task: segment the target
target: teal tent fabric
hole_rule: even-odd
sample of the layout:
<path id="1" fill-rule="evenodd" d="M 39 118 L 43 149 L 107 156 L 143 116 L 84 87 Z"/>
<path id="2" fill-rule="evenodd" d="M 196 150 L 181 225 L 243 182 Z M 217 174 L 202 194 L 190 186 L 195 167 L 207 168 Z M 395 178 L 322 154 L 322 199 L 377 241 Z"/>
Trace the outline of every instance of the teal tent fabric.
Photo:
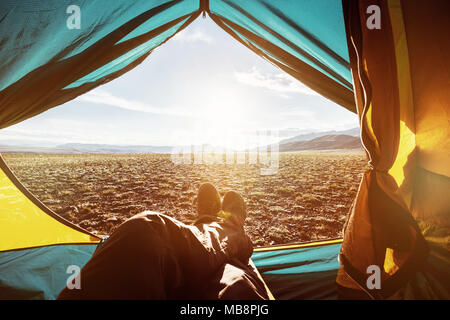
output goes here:
<path id="1" fill-rule="evenodd" d="M 308 299 L 338 299 L 338 294 L 335 282 L 339 267 L 338 256 L 342 244 L 330 244 L 332 245 L 313 246 L 295 249 L 285 249 L 261 252 L 255 252 L 252 256 L 253 261 L 275 298 L 283 300 Z"/>
<path id="2" fill-rule="evenodd" d="M 346 39 L 344 20 L 341 1 L 319 0 L 283 1 L 265 1 L 211 0 L 209 6 L 212 13 L 226 18 L 231 21 L 264 38 L 342 84 L 352 91 L 352 78 L 349 66 L 349 58 Z"/>
<path id="3" fill-rule="evenodd" d="M 102 78 L 120 70 L 131 63 L 135 61 L 139 58 L 153 49 L 158 46 L 168 38 L 175 34 L 176 31 L 186 22 L 188 18 L 186 18 L 164 32 L 141 45 L 129 51 L 123 55 L 99 68 L 98 69 L 66 86 L 64 89 L 74 88 L 90 82 L 94 82 Z"/>
<path id="4" fill-rule="evenodd" d="M 129 71 L 145 59 L 153 50 L 192 22 L 200 13 L 198 0 L 140 0 L 136 1 L 118 0 L 79 1 L 75 4 L 80 8 L 80 29 L 68 29 L 67 22 L 71 15 L 65 12 L 74 1 L 66 0 L 53 0 L 45 1 L 35 0 L 13 1 L 0 1 L 0 129 L 12 125 L 72 99 Z"/>
<path id="5" fill-rule="evenodd" d="M 76 5 L 80 8 L 80 29 L 68 29 L 67 22 L 71 15 L 65 11 L 73 3 L 69 0 L 7 0 L 0 3 L 0 129 L 17 123 L 70 100 L 129 71 L 143 61 L 157 47 L 195 20 L 202 12 L 206 12 L 221 27 L 249 48 L 278 66 L 317 92 L 356 113 L 349 65 L 341 0 L 302 1 L 228 0 L 117 0 L 77 1 Z"/>
<path id="6" fill-rule="evenodd" d="M 0 252 L 0 299 L 56 299 L 59 293 L 66 285 L 68 277 L 73 273 L 67 273 L 67 268 L 72 265 L 83 267 L 91 257 L 97 246 L 96 244 L 72 244 L 70 245 L 57 245 L 19 250 Z"/>
<path id="7" fill-rule="evenodd" d="M 314 90 L 340 104 L 355 113 L 352 77 L 350 71 L 342 4 L 340 0 L 302 0 L 296 1 L 282 0 L 278 1 L 256 0 L 241 1 L 237 0 L 209 0 L 209 8 L 212 19 L 220 26 L 248 47 L 260 55 L 266 58 Z"/>
<path id="8" fill-rule="evenodd" d="M 81 53 L 121 26 L 151 9 L 165 5 L 160 12 L 150 17 L 118 39 L 116 45 L 133 39 L 183 16 L 188 15 L 199 9 L 198 0 L 171 1 L 145 0 L 132 1 L 124 0 L 100 0 L 92 1 L 50 0 L 43 1 L 29 0 L 13 1 L 8 0 L 0 2 L 0 19 L 1 23 L 0 42 L 2 44 L 0 52 L 0 90 L 4 89 L 35 69 L 53 60 L 61 61 Z M 69 29 L 66 23 L 71 14 L 66 13 L 66 9 L 73 4 L 80 6 L 80 29 Z M 159 45 L 162 41 L 155 41 L 153 46 L 149 45 L 145 48 L 148 51 Z M 173 34 L 175 30 L 166 34 L 166 38 Z"/>
<path id="9" fill-rule="evenodd" d="M 336 276 L 339 265 L 337 258 L 340 248 L 340 244 L 331 244 L 333 245 L 315 246 L 296 249 L 285 249 L 261 252 L 256 252 L 252 255 L 252 259 L 276 299 L 337 299 L 337 293 L 335 283 Z M 69 265 L 76 265 L 82 268 L 91 257 L 98 245 L 73 245 L 58 245 L 4 252 L 0 252 L 0 299 L 56 299 L 60 291 L 66 286 L 66 282 L 69 275 L 66 271 Z"/>

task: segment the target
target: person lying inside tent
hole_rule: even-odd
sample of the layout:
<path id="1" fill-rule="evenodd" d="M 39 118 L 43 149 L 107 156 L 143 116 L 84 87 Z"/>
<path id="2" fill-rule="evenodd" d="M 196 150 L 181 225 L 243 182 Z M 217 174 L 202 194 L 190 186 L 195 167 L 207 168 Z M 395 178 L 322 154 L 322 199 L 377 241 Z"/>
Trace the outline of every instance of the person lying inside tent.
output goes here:
<path id="1" fill-rule="evenodd" d="M 194 225 L 187 225 L 163 214 L 151 212 L 144 212 L 131 218 L 118 227 L 111 235 L 97 250 L 80 272 L 81 289 L 64 288 L 59 295 L 58 299 L 268 299 L 270 294 L 250 258 L 253 251 L 253 246 L 243 227 L 246 216 L 245 202 L 239 193 L 232 191 L 227 192 L 222 201 L 215 187 L 208 183 L 200 186 L 197 198 L 197 208 L 198 218 Z"/>

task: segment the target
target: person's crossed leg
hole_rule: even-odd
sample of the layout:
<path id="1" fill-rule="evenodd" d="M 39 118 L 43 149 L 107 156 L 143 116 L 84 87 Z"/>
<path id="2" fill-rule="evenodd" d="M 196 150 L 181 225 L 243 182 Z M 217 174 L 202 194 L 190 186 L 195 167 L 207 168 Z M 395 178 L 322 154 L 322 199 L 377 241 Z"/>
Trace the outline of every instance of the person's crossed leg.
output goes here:
<path id="1" fill-rule="evenodd" d="M 64 289 L 59 295 L 58 299 L 192 299 L 219 298 L 226 295 L 229 299 L 232 292 L 245 292 L 248 286 L 251 292 L 243 298 L 268 298 L 262 280 L 253 274 L 249 262 L 253 249 L 252 243 L 245 233 L 243 226 L 246 215 L 246 208 L 243 198 L 234 191 L 227 192 L 222 202 L 219 194 L 212 184 L 203 184 L 199 190 L 197 200 L 198 219 L 192 227 L 163 214 L 152 212 L 144 212 L 131 218 L 124 223 L 99 247 L 80 273 L 81 289 Z M 241 275 L 229 277 L 234 281 L 224 280 L 226 271 Z M 239 287 L 239 290 L 228 290 L 231 286 Z"/>

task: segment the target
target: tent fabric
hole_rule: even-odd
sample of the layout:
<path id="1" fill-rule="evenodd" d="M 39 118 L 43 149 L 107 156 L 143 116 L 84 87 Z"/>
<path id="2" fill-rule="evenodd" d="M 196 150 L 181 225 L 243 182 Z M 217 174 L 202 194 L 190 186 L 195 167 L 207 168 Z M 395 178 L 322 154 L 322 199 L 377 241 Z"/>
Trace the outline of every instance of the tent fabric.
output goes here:
<path id="1" fill-rule="evenodd" d="M 14 1 L 2 1 L 0 5 L 0 23 L 2 48 L 0 55 L 0 129 L 14 124 L 74 98 L 79 95 L 119 76 L 144 60 L 151 51 L 193 21 L 199 14 L 199 0 L 133 1 L 118 0 L 113 2 L 106 0 L 94 1 L 80 1 L 81 29 L 68 29 L 65 22 L 69 17 L 65 10 L 73 2 L 69 0 L 56 0 L 46 1 L 28 0 L 18 2 Z"/>
<path id="2" fill-rule="evenodd" d="M 450 30 L 448 16 L 450 2 L 443 0 L 432 0 L 426 7 L 415 1 L 397 0 L 329 0 L 325 1 L 197 0 L 78 1 L 82 16 L 82 29 L 67 29 L 65 9 L 73 2 L 68 0 L 31 0 L 17 1 L 8 0 L 0 2 L 0 129 L 10 126 L 70 100 L 129 71 L 149 56 L 153 50 L 187 26 L 203 12 L 207 12 L 218 25 L 247 47 L 324 96 L 359 115 L 362 141 L 370 160 L 370 168 L 364 175 L 345 226 L 344 238 L 339 255 L 341 265 L 337 278 L 339 286 L 366 292 L 371 298 L 404 297 L 445 297 L 449 290 L 448 277 L 444 271 L 449 260 L 448 232 L 425 240 L 415 218 L 449 230 L 450 151 L 449 124 L 449 37 L 444 34 Z M 72 246 L 95 246 L 99 239 L 51 212 L 20 184 L 1 159 L 0 164 L 0 254 L 4 257 L 10 253 L 16 262 L 29 256 L 13 255 L 22 250 L 29 250 L 38 262 L 50 248 L 68 248 Z M 338 247 L 294 248 L 278 251 L 273 248 L 256 254 L 255 262 L 269 282 L 280 289 L 274 289 L 275 297 L 334 297 L 330 285 L 336 266 L 333 253 Z M 366 271 L 371 264 L 382 268 L 382 290 L 365 289 Z M 380 9 L 381 29 L 367 29 L 368 5 L 377 5 Z M 297 287 L 318 276 L 317 288 L 304 293 Z M 50 272 L 49 264 L 36 262 L 36 268 Z M 442 286 L 436 285 L 436 274 L 445 281 Z M 420 296 L 421 288 L 429 292 Z M 316 258 L 324 263 L 312 263 Z"/>
<path id="3" fill-rule="evenodd" d="M 426 268 L 429 249 L 413 217 L 434 218 L 442 225 L 449 227 L 449 174 L 448 170 L 449 142 L 448 113 L 450 109 L 448 85 L 449 49 L 448 37 L 442 38 L 438 30 L 450 30 L 446 12 L 450 9 L 448 1 L 435 0 L 424 6 L 412 1 L 391 0 L 365 1 L 344 1 L 344 12 L 348 37 L 350 58 L 363 142 L 370 159 L 370 168 L 364 175 L 356 198 L 345 226 L 344 240 L 340 256 L 344 271 L 338 275 L 338 284 L 356 289 L 365 288 L 367 266 L 376 265 L 382 269 L 382 289 L 369 292 L 373 298 L 385 298 L 395 293 L 419 270 Z M 381 30 L 372 30 L 366 27 L 367 7 L 374 4 L 379 6 L 381 14 Z"/>
<path id="4" fill-rule="evenodd" d="M 113 44 L 125 43 L 178 18 L 189 14 L 198 9 L 198 4 L 195 0 L 179 1 L 115 1 L 99 0 L 95 2 L 89 1 L 80 1 L 76 3 L 80 8 L 80 29 L 70 29 L 65 25 L 70 15 L 65 10 L 73 3 L 69 1 L 53 0 L 43 2 L 30 0 L 17 1 L 5 0 L 0 5 L 0 9 L 2 13 L 2 24 L 8 32 L 2 32 L 1 68 L 3 72 L 0 81 L 0 89 L 4 89 L 35 69 L 47 63 L 53 59 L 62 60 L 68 59 L 81 53 L 101 40 L 106 36 L 119 27 L 126 26 Z M 138 20 L 134 24 L 126 25 L 134 19 Z M 12 55 L 13 51 L 17 55 Z"/>
<path id="5" fill-rule="evenodd" d="M 339 264 L 337 260 L 341 240 L 309 244 L 295 245 L 296 249 L 288 249 L 293 246 L 283 246 L 277 249 L 267 248 L 256 249 L 251 258 L 276 299 L 337 299 L 337 294 L 335 281 Z M 56 299 L 61 291 L 66 285 L 68 277 L 72 274 L 67 272 L 69 266 L 74 265 L 82 268 L 92 256 L 97 247 L 96 243 L 82 245 L 53 245 L 28 249 L 0 252 L 0 299 Z"/>
<path id="6" fill-rule="evenodd" d="M 390 299 L 450 299 L 450 257 L 448 245 L 450 241 L 450 232 L 444 227 L 438 227 L 430 222 L 419 221 L 419 225 L 430 248 L 430 253 L 427 259 L 427 262 L 422 270 L 413 275 L 400 290 L 393 295 L 388 298 Z"/>
<path id="7" fill-rule="evenodd" d="M 258 54 L 276 65 L 314 90 L 352 111 L 356 112 L 352 88 L 352 80 L 349 68 L 349 61 L 341 1 L 279 1 L 275 2 L 263 1 L 213 0 L 209 2 L 209 13 L 212 19 L 221 27 L 246 46 Z"/>
<path id="8" fill-rule="evenodd" d="M 188 25 L 204 11 L 229 32 L 241 35 L 244 44 L 312 88 L 351 110 L 355 111 L 346 47 L 342 42 L 345 38 L 342 14 L 332 20 L 331 10 L 323 11 L 323 4 L 302 16 L 282 15 L 284 11 L 302 7 L 306 4 L 283 1 L 275 3 L 264 1 L 250 1 L 241 9 L 237 2 L 196 0 L 134 1 L 117 0 L 113 2 L 105 0 L 76 2 L 81 10 L 81 29 L 66 28 L 67 7 L 73 3 L 68 0 L 52 0 L 44 2 L 36 0 L 14 1 L 9 0 L 0 2 L 0 129 L 10 126 L 72 99 L 131 70 L 149 56 L 152 51 Z M 0 158 L 1 221 L 0 228 L 0 258 L 2 298 L 53 298 L 64 285 L 62 268 L 69 262 L 82 266 L 89 258 L 100 239 L 58 216 L 42 204 L 16 178 Z M 334 6 L 340 14 L 340 0 L 334 0 Z M 304 20 L 303 26 L 293 21 Z M 315 19 L 321 19 L 321 24 L 314 24 Z M 301 258 L 291 252 L 291 257 Z"/>
<path id="9" fill-rule="evenodd" d="M 336 283 L 336 278 L 339 267 L 338 256 L 341 246 L 342 240 L 331 240 L 333 241 L 317 242 L 308 244 L 289 246 L 282 246 L 278 249 L 269 247 L 265 249 L 256 249 L 252 256 L 253 261 L 276 299 L 286 300 L 305 299 L 338 299 L 338 293 Z"/>
<path id="10" fill-rule="evenodd" d="M 68 29 L 65 22 L 69 17 L 65 10 L 72 2 L 68 0 L 54 0 L 43 2 L 36 0 L 17 1 L 8 0 L 0 3 L 0 29 L 5 31 L 0 33 L 1 48 L 0 53 L 0 129 L 10 126 L 70 100 L 129 71 L 144 60 L 157 47 L 162 44 L 197 18 L 203 10 L 207 10 L 212 18 L 227 31 L 233 34 L 242 33 L 244 38 L 243 43 L 313 89 L 350 110 L 355 111 L 347 49 L 345 45 L 345 29 L 339 0 L 323 2 L 304 2 L 279 1 L 275 3 L 259 0 L 241 2 L 233 1 L 173 0 L 107 1 L 80 1 L 81 29 Z M 287 10 L 291 11 L 289 15 L 281 14 Z M 307 5 L 310 10 L 301 10 Z M 302 14 L 291 15 L 294 11 Z"/>
<path id="11" fill-rule="evenodd" d="M 98 244 L 63 244 L 61 245 L 53 245 L 34 248 L 10 251 L 0 252 L 0 300 L 5 299 L 43 299 L 52 300 L 56 299 L 59 293 L 67 284 L 67 280 L 73 273 L 69 267 L 76 266 L 81 269 L 91 257 Z"/>
<path id="12" fill-rule="evenodd" d="M 93 235 L 58 216 L 52 212 L 21 185 L 17 179 L 7 167 L 0 155 L 0 206 L 1 210 L 0 219 L 0 252 L 14 249 L 35 247 L 58 244 L 81 243 L 97 243 L 101 240 Z"/>
<path id="13" fill-rule="evenodd" d="M 165 41 L 171 36 L 175 34 L 188 19 L 189 18 L 185 18 L 180 21 L 176 24 L 170 28 L 158 35 L 148 41 L 129 51 L 112 61 L 104 65 L 83 77 L 73 82 L 69 85 L 62 89 L 74 88 L 87 83 L 92 83 L 102 78 L 103 77 L 120 70 L 125 66 L 135 61 Z M 117 42 L 121 44 L 121 41 Z"/>

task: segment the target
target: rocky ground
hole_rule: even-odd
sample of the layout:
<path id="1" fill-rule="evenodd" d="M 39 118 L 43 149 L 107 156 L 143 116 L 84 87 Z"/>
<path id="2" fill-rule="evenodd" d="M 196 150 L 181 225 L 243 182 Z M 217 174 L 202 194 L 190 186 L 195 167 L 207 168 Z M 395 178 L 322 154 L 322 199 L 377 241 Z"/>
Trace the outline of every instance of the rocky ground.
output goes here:
<path id="1" fill-rule="evenodd" d="M 156 154 L 130 155 L 57 155 L 11 154 L 4 155 L 5 160 L 23 184 L 27 187 L 44 203 L 58 214 L 92 232 L 104 235 L 131 216 L 145 210 L 159 211 L 187 223 L 193 222 L 196 216 L 195 209 L 196 193 L 200 184 L 204 182 L 213 182 L 222 195 L 227 191 L 233 189 L 241 193 L 246 200 L 248 209 L 246 229 L 256 246 L 269 245 L 339 237 L 348 211 L 356 193 L 363 172 L 367 165 L 364 153 L 282 153 L 280 157 L 278 174 L 261 176 L 259 166 L 242 164 L 228 165 L 223 164 L 207 165 L 174 165 L 169 155 Z"/>

